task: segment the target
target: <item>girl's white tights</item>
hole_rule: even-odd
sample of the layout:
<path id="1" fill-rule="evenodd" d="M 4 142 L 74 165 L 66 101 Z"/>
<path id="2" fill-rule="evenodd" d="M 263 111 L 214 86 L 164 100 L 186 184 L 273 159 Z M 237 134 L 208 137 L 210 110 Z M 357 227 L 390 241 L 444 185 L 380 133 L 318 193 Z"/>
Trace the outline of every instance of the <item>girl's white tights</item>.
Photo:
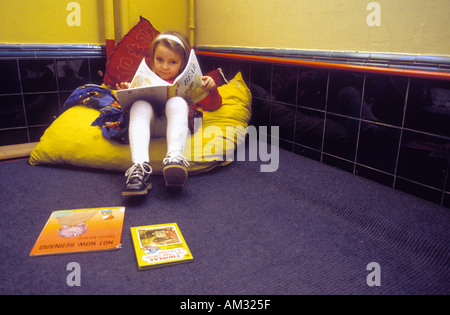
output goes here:
<path id="1" fill-rule="evenodd" d="M 180 97 L 173 97 L 167 101 L 165 111 L 166 117 L 157 120 L 152 107 L 148 102 L 141 100 L 135 102 L 130 111 L 129 136 L 132 161 L 134 163 L 150 162 L 149 153 L 150 138 L 162 137 L 166 136 L 167 140 L 167 152 L 171 154 L 175 154 L 183 155 L 186 143 L 188 132 L 188 106 L 185 100 Z"/>

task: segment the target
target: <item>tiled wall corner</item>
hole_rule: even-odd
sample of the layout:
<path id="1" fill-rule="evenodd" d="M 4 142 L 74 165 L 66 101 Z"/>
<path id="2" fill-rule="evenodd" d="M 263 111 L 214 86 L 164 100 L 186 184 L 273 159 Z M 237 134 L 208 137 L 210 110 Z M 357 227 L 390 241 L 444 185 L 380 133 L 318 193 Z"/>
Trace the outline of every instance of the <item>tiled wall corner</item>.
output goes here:
<path id="1" fill-rule="evenodd" d="M 52 48 L 47 46 L 15 47 L 0 45 L 0 69 L 2 69 L 2 75 L 0 79 L 0 145 L 7 145 L 38 141 L 45 130 L 58 115 L 61 107 L 68 96 L 76 87 L 88 83 L 101 84 L 105 68 L 106 59 L 103 50 L 96 47 L 60 47 Z"/>
<path id="2" fill-rule="evenodd" d="M 371 179 L 389 187 L 404 191 L 447 207 L 450 205 L 450 181 L 449 177 L 450 147 L 450 81 L 350 72 L 253 62 L 247 62 L 211 57 L 200 57 L 205 72 L 221 66 L 229 79 L 241 71 L 252 92 L 253 102 L 252 124 L 259 126 L 280 126 L 280 147 L 347 171 L 353 174 Z"/>

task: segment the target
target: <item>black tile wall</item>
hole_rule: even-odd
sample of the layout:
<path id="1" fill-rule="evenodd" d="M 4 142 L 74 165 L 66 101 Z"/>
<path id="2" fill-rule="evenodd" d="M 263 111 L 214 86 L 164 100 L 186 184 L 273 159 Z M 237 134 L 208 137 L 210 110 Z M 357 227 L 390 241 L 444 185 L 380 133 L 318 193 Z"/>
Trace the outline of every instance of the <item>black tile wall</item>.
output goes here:
<path id="1" fill-rule="evenodd" d="M 18 71 L 17 60 L 0 60 L 0 68 L 2 71 L 2 76 L 0 76 L 0 94 L 16 94 L 21 92 L 20 86 L 19 75 Z"/>
<path id="2" fill-rule="evenodd" d="M 0 145 L 7 145 L 38 141 L 46 129 L 59 114 L 61 106 L 73 90 L 79 86 L 88 83 L 101 84 L 107 58 L 103 56 L 70 57 L 42 58 L 30 58 L 9 56 L 0 58 L 0 67 L 2 74 L 0 81 Z"/>
<path id="3" fill-rule="evenodd" d="M 406 113 L 405 120 L 405 127 L 414 130 L 450 137 L 450 97 L 448 92 L 450 89 L 450 81 L 444 81 L 417 79 L 411 79 Z"/>
<path id="4" fill-rule="evenodd" d="M 363 113 L 363 119 L 367 120 L 400 127 L 402 126 L 405 103 L 406 92 L 407 90 L 408 78 L 404 77 L 398 77 L 375 75 L 367 75 L 366 77 L 364 95 L 364 100 L 365 108 L 370 108 L 373 115 L 366 115 Z"/>
<path id="5" fill-rule="evenodd" d="M 361 130 L 358 145 L 357 157 L 356 162 L 359 164 L 385 172 L 390 174 L 394 174 L 395 170 L 398 153 L 398 148 L 401 135 L 401 129 L 383 125 L 378 125 L 371 122 L 361 121 Z"/>
<path id="6" fill-rule="evenodd" d="M 280 147 L 315 160 L 328 164 L 450 208 L 450 179 L 449 172 L 450 150 L 450 81 L 367 74 L 253 62 L 198 56 L 204 73 L 220 67 L 227 78 L 232 78 L 239 70 L 251 89 L 253 99 L 252 124 L 256 126 L 280 126 L 279 142 Z M 103 53 L 83 55 L 77 52 L 72 55 L 57 55 L 53 57 L 37 57 L 0 55 L 0 66 L 2 73 L 0 80 L 0 146 L 37 141 L 58 113 L 65 100 L 76 87 L 88 83 L 101 84 L 106 61 Z"/>
<path id="7" fill-rule="evenodd" d="M 449 174 L 450 152 L 450 81 L 328 70 L 265 63 L 236 61 L 212 57 L 199 56 L 204 73 L 221 66 L 229 79 L 241 71 L 252 92 L 253 101 L 252 124 L 256 126 L 280 126 L 280 147 L 397 189 L 450 208 L 450 178 Z"/>
<path id="8" fill-rule="evenodd" d="M 361 114 L 361 107 L 367 116 L 372 116 L 368 110 L 367 112 L 366 106 L 361 106 L 362 100 L 362 94 L 364 75 L 347 72 L 330 72 L 329 78 L 330 77 L 328 93 L 327 112 L 338 114 L 354 118 L 360 118 Z"/>

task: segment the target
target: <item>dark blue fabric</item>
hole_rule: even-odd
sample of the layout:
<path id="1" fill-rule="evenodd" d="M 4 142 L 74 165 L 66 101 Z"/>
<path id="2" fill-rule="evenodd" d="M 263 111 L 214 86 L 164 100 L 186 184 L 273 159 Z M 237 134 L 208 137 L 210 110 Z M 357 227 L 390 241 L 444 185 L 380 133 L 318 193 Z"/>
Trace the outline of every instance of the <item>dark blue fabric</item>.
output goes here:
<path id="1" fill-rule="evenodd" d="M 101 111 L 99 117 L 92 122 L 91 126 L 98 126 L 102 128 L 102 133 L 104 137 L 110 140 L 114 140 L 120 143 L 127 144 L 129 143 L 128 129 L 129 125 L 129 113 L 122 111 L 117 99 L 111 90 L 95 85 L 85 85 L 79 87 L 73 91 L 64 104 L 62 108 L 61 113 L 76 105 L 84 105 Z M 203 118 L 203 113 L 193 108 L 189 108 L 189 120 L 188 118 L 190 132 L 194 134 L 197 130 L 194 124 L 194 118 Z M 164 115 L 164 106 L 158 109 L 158 117 Z"/>
<path id="2" fill-rule="evenodd" d="M 124 114 L 116 98 L 111 90 L 95 85 L 85 85 L 77 88 L 67 99 L 61 111 L 61 113 L 76 105 L 84 105 L 96 109 L 100 111 L 100 116 L 90 125 L 102 127 L 102 135 L 108 139 L 117 141 L 125 144 L 129 143 L 128 134 L 128 115 Z"/>
<path id="3" fill-rule="evenodd" d="M 124 198 L 120 195 L 126 181 L 123 173 L 87 170 L 77 168 L 33 167 L 22 161 L 0 163 L 0 227 L 2 238 L 0 245 L 0 294 L 199 294 L 198 300 L 208 295 L 234 294 L 238 295 L 293 294 L 450 294 L 450 258 L 450 213 L 448 209 L 315 161 L 281 150 L 279 170 L 272 173 L 260 173 L 261 162 L 241 161 L 199 176 L 190 176 L 182 191 L 169 191 L 164 186 L 164 179 L 159 176 L 152 177 L 153 188 L 146 197 L 138 198 Z M 34 257 L 28 255 L 51 212 L 56 210 L 122 205 L 126 207 L 121 249 L 113 251 Z M 177 222 L 194 256 L 194 262 L 142 271 L 138 270 L 129 227 Z M 81 287 L 69 287 L 66 282 L 69 272 L 65 269 L 70 262 L 78 262 L 81 268 Z M 381 286 L 368 286 L 366 281 L 371 271 L 366 268 L 373 261 L 381 266 Z"/>

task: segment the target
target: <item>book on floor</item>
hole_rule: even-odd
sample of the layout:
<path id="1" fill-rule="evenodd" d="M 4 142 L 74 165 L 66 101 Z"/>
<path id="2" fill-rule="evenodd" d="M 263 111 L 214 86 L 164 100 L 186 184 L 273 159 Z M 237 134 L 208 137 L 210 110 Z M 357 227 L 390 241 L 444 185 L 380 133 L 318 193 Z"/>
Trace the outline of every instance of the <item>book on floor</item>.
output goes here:
<path id="1" fill-rule="evenodd" d="M 121 240 L 125 207 L 107 207 L 103 208 L 91 208 L 54 211 L 50 216 L 31 251 L 30 256 L 34 256 L 82 252 L 113 250 L 121 248 Z"/>
<path id="2" fill-rule="evenodd" d="M 167 224 L 163 224 L 133 227 L 131 229 L 132 238 L 135 250 L 138 266 L 140 270 L 153 268 L 156 267 L 181 263 L 191 262 L 193 257 L 189 249 L 177 224 L 178 223 L 169 223 Z"/>
<path id="3" fill-rule="evenodd" d="M 137 100 L 145 100 L 156 105 L 160 104 L 165 105 L 168 99 L 175 96 L 179 96 L 185 99 L 188 105 L 195 104 L 205 98 L 209 93 L 203 87 L 202 77 L 203 75 L 201 70 L 194 50 L 191 50 L 190 56 L 186 66 L 182 73 L 176 78 L 172 84 L 162 79 L 148 67 L 144 58 L 141 62 L 130 84 L 130 88 L 116 91 L 117 97 L 123 111 L 125 111 Z"/>

